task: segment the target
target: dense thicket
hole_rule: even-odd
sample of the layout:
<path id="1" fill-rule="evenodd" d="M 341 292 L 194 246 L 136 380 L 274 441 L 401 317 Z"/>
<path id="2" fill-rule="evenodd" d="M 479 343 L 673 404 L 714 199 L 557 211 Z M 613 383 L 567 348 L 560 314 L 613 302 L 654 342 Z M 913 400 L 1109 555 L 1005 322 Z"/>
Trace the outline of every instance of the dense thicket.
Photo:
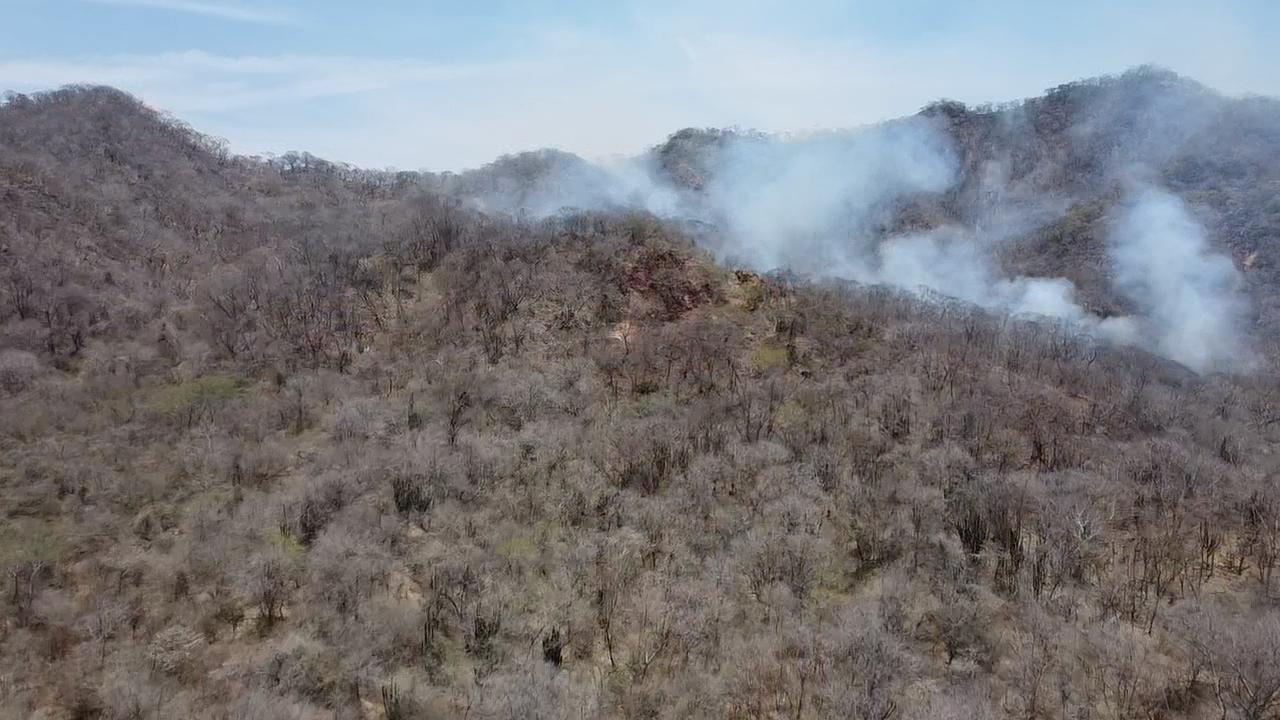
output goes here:
<path id="1" fill-rule="evenodd" d="M 0 403 L 0 717 L 97 718 L 985 718 L 1277 717 L 1280 712 L 1280 620 L 1275 611 L 1280 502 L 1274 490 L 1280 392 L 1270 375 L 1202 377 L 1138 351 L 1102 347 L 1064 326 L 1009 320 L 956 304 L 877 288 L 811 284 L 717 267 L 675 228 L 643 215 L 565 215 L 539 223 L 480 216 L 439 192 L 438 178 L 357 171 L 296 154 L 267 163 L 243 159 L 109 89 L 68 89 L 0 107 Z"/>

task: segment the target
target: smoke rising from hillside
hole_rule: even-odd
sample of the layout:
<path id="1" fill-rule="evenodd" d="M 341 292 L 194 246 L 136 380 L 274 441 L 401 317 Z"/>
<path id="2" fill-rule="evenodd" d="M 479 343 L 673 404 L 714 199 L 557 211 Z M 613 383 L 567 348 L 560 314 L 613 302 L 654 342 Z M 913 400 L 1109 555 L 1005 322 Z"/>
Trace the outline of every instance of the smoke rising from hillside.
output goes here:
<path id="1" fill-rule="evenodd" d="M 874 280 L 874 225 L 880 210 L 899 197 L 945 191 L 956 179 L 956 160 L 944 137 L 923 120 L 915 118 L 853 132 L 833 132 L 792 140 L 753 136 L 733 136 L 711 164 L 705 188 L 704 210 L 710 220 L 724 229 L 725 245 L 717 250 L 764 270 L 784 266 L 805 274 L 833 275 L 866 282 Z"/>
<path id="2" fill-rule="evenodd" d="M 1044 222 L 1046 208 L 1066 208 L 1066 198 L 1041 198 L 1037 208 L 994 200 L 996 207 L 983 207 L 980 228 L 926 222 L 929 231 L 885 233 L 900 203 L 944 193 L 959 181 L 959 162 L 947 136 L 922 116 L 854 131 L 828 132 L 796 138 L 727 133 L 701 159 L 701 189 L 695 192 L 665 181 L 650 158 L 635 159 L 607 168 L 557 158 L 529 192 L 517 197 L 500 185 L 487 195 L 486 205 L 495 208 L 521 207 L 535 215 L 548 215 L 566 207 L 601 210 L 633 208 L 663 216 L 699 220 L 718 228 L 708 239 L 709 249 L 727 261 L 761 270 L 786 269 L 806 276 L 834 278 L 941 294 L 996 311 L 1064 320 L 1096 336 L 1118 343 L 1137 343 L 1198 371 L 1241 367 L 1245 344 L 1237 329 L 1242 306 L 1237 291 L 1240 279 L 1229 259 L 1208 251 L 1203 231 L 1173 194 L 1145 187 L 1136 190 L 1109 236 L 1115 286 L 1142 311 L 1138 317 L 1100 318 L 1081 307 L 1069 279 L 1001 275 L 993 252 L 1001 243 Z M 986 188 L 990 197 L 1002 197 L 1007 187 Z"/>
<path id="3" fill-rule="evenodd" d="M 661 216 L 678 215 L 678 199 L 675 189 L 655 182 L 653 173 L 643 159 L 627 158 L 605 166 L 589 163 L 574 155 L 554 150 L 542 150 L 504 157 L 471 174 L 463 191 L 482 211 L 514 215 L 525 213 L 535 218 L 551 216 L 566 208 L 599 210 L 639 209 Z"/>
<path id="4" fill-rule="evenodd" d="M 1229 258 L 1210 251 L 1204 232 L 1178 197 L 1155 188 L 1143 188 L 1137 191 L 1111 234 L 1110 252 L 1117 285 L 1142 309 L 1138 330 L 1145 343 L 1157 352 L 1199 371 L 1249 365 L 1249 353 L 1239 325 L 1245 309 L 1240 293 L 1241 277 Z"/>
<path id="5" fill-rule="evenodd" d="M 987 308 L 1022 314 L 1041 315 L 1081 322 L 1089 318 L 1073 299 L 1074 287 L 1069 280 L 1021 277 L 1001 278 L 994 268 L 991 253 L 999 228 L 985 228 L 980 235 L 967 228 L 949 225 L 924 232 L 885 238 L 881 224 L 889 219 L 893 204 L 904 199 L 945 192 L 959 179 L 958 160 L 947 138 L 927 119 L 918 117 L 852 132 L 827 133 L 797 140 L 733 138 L 712 170 L 705 197 L 713 219 L 727 231 L 724 245 L 716 250 L 762 269 L 785 267 L 802 273 L 939 293 Z"/>

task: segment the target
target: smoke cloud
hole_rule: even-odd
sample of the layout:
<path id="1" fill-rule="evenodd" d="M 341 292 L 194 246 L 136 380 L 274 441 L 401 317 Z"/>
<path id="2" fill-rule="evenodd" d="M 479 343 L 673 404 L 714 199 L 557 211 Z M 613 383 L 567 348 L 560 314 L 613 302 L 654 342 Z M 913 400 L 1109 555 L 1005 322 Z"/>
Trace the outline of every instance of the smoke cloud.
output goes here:
<path id="1" fill-rule="evenodd" d="M 724 231 L 715 251 L 738 262 L 764 270 L 784 268 L 803 274 L 894 286 L 912 291 L 930 291 L 992 309 L 1017 314 L 1052 317 L 1093 326 L 1100 322 L 1077 305 L 1073 283 L 1063 278 L 1001 277 L 994 267 L 991 251 L 1016 219 L 994 211 L 985 212 L 982 230 L 950 225 L 923 232 L 885 238 L 884 227 L 896 202 L 915 197 L 936 195 L 953 187 L 959 178 L 958 158 L 947 137 L 927 118 L 915 117 L 855 131 L 832 132 L 794 139 L 748 136 L 732 136 L 710 167 L 700 213 Z"/>
<path id="2" fill-rule="evenodd" d="M 1241 369 L 1249 355 L 1239 329 L 1244 306 L 1239 293 L 1240 278 L 1229 258 L 1210 251 L 1203 231 L 1176 195 L 1147 186 L 1132 190 L 1119 219 L 1110 227 L 1109 252 L 1115 287 L 1141 311 L 1134 317 L 1099 318 L 1079 305 L 1073 283 L 1065 278 L 1002 276 L 993 252 L 1001 243 L 1044 223 L 1070 204 L 1068 197 L 1029 198 L 1003 180 L 1000 168 L 984 168 L 973 226 L 924 222 L 929 231 L 894 233 L 891 220 L 903 202 L 937 197 L 957 185 L 960 164 L 947 136 L 927 118 L 919 116 L 854 131 L 828 132 L 793 138 L 747 134 L 724 134 L 700 157 L 701 187 L 697 192 L 665 180 L 652 155 L 601 168 L 571 156 L 552 156 L 535 184 L 523 183 L 520 196 L 498 183 L 481 196 L 491 209 L 520 208 L 535 215 L 549 215 L 564 209 L 643 209 L 660 216 L 699 220 L 718 228 L 707 240 L 713 253 L 731 262 L 761 270 L 785 269 L 803 275 L 849 280 L 947 296 L 995 311 L 1061 320 L 1111 342 L 1139 344 L 1198 371 Z"/>
<path id="3" fill-rule="evenodd" d="M 678 216 L 678 197 L 674 188 L 655 182 L 653 170 L 643 158 L 622 159 L 607 165 L 591 164 L 574 155 L 554 150 L 541 150 L 503 158 L 466 176 L 457 190 L 485 212 L 514 215 L 523 214 L 536 218 L 548 217 L 568 209 L 597 210 L 641 209 L 665 217 Z"/>
<path id="4" fill-rule="evenodd" d="M 1250 363 L 1250 354 L 1240 328 L 1246 307 L 1240 293 L 1242 278 L 1230 259 L 1210 250 L 1204 232 L 1179 198 L 1167 192 L 1149 187 L 1137 190 L 1111 235 L 1110 252 L 1117 286 L 1139 306 L 1142 315 L 1136 322 L 1139 337 L 1152 349 L 1199 372 L 1243 367 Z"/>
<path id="5" fill-rule="evenodd" d="M 704 213 L 724 230 L 725 245 L 717 250 L 748 264 L 765 269 L 784 267 L 803 273 L 835 275 L 870 282 L 875 219 L 885 204 L 912 194 L 942 192 L 955 182 L 957 164 L 947 141 L 924 120 L 915 118 L 856 131 L 826 133 L 792 140 L 753 136 L 733 136 L 713 161 L 705 188 Z"/>

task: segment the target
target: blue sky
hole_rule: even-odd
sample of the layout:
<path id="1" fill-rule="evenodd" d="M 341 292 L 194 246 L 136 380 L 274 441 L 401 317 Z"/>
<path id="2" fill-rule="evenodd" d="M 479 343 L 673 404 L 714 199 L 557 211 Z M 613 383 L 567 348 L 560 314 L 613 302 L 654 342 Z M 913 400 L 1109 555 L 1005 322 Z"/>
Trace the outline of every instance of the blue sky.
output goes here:
<path id="1" fill-rule="evenodd" d="M 329 158 L 374 167 L 457 169 L 479 165 L 502 153 L 553 145 L 594 158 L 635 153 L 685 126 L 739 126 L 771 131 L 798 131 L 864 124 L 907 113 L 943 96 L 974 103 L 1032 96 L 1058 83 L 1154 61 L 1230 94 L 1280 94 L 1280 1 L 1136 2 L 1077 0 L 1073 2 L 902 0 L 892 2 L 732 0 L 414 2 L 394 0 L 0 0 L 0 89 L 31 91 L 79 81 L 117 85 L 249 154 L 304 149 Z"/>

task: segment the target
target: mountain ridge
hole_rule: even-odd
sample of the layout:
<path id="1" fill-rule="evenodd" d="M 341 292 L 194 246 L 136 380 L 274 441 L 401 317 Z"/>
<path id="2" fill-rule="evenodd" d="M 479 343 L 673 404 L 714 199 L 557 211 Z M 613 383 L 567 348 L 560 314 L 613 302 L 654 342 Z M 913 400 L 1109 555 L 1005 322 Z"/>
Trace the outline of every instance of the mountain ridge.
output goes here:
<path id="1" fill-rule="evenodd" d="M 928 104 L 915 117 L 937 123 L 956 155 L 956 180 L 946 191 L 909 195 L 880 213 L 878 233 L 886 237 L 956 224 L 989 234 L 992 222 L 1023 226 L 998 230 L 1010 236 L 997 251 L 996 265 L 1007 275 L 1068 279 L 1085 309 L 1107 318 L 1133 306 L 1110 282 L 1105 238 L 1129 178 L 1141 176 L 1169 187 L 1205 223 L 1211 246 L 1227 255 L 1243 276 L 1253 315 L 1249 322 L 1268 338 L 1280 336 L 1280 301 L 1271 289 L 1280 284 L 1280 210 L 1266 199 L 1280 184 L 1280 103 L 1261 98 L 1229 99 L 1168 70 L 1144 66 L 1125 73 L 1063 84 L 1036 98 L 974 109 L 947 99 Z M 364 170 L 293 151 L 264 161 L 228 154 L 225 143 L 200 134 L 119 91 L 106 88 L 74 87 L 35 96 L 14 95 L 2 110 L 10 157 L 26 153 L 13 133 L 18 126 L 48 162 L 71 162 L 78 149 L 65 140 L 89 144 L 104 159 L 88 182 L 104 183 L 112 172 L 116 183 L 147 190 L 161 215 L 194 213 L 187 198 L 225 194 L 241 207 L 257 202 L 244 188 L 265 187 L 289 176 L 327 185 L 330 198 L 350 194 L 385 200 L 423 192 L 454 198 L 488 212 L 545 217 L 566 208 L 624 210 L 635 207 L 671 217 L 709 221 L 713 230 L 724 221 L 698 208 L 703 189 L 727 143 L 773 141 L 771 136 L 748 131 L 683 129 L 632 161 L 624 177 L 569 153 L 548 149 L 508 155 L 475 170 L 442 174 Z M 206 178 L 215 182 L 214 192 L 201 186 Z M 192 228 L 192 234 L 210 233 L 210 228 Z M 41 112 L 39 123 L 23 114 Z"/>

